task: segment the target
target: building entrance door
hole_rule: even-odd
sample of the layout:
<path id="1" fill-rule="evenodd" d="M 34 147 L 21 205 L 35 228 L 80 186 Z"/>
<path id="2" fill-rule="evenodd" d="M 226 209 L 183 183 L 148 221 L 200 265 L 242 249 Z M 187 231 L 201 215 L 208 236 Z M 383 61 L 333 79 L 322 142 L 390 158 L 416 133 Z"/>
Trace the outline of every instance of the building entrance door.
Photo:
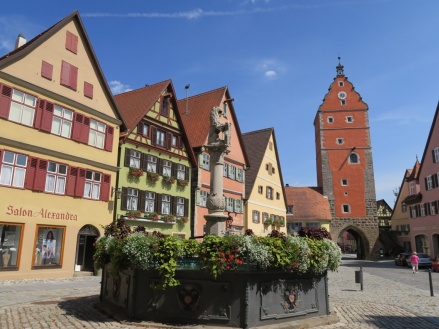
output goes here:
<path id="1" fill-rule="evenodd" d="M 94 244 L 99 236 L 99 231 L 94 227 L 90 225 L 85 225 L 87 226 L 82 227 L 78 234 L 77 242 L 77 246 L 75 267 L 75 271 L 85 271 L 92 272 L 94 271 L 93 258 L 95 248 Z"/>

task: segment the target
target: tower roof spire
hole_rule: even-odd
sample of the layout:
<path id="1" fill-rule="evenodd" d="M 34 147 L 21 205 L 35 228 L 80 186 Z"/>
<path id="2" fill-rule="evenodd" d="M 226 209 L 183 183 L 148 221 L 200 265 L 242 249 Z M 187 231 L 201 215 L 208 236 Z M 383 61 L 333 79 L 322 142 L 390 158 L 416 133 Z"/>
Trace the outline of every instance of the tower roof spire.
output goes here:
<path id="1" fill-rule="evenodd" d="M 341 63 L 341 58 L 342 57 L 338 56 L 339 63 L 338 64 L 336 67 L 337 76 L 343 76 L 344 74 L 344 67 Z"/>

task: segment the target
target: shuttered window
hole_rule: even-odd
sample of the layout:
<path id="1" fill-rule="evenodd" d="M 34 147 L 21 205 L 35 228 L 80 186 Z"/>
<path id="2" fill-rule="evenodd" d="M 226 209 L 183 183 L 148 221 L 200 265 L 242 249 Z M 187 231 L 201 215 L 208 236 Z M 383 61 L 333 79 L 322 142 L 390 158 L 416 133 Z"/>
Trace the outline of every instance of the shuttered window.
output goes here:
<path id="1" fill-rule="evenodd" d="M 77 54 L 78 38 L 78 37 L 79 36 L 75 35 L 69 31 L 66 31 L 66 46 L 65 44 L 66 49 L 76 54 Z"/>
<path id="2" fill-rule="evenodd" d="M 105 145 L 106 128 L 106 125 L 103 123 L 93 119 L 90 119 L 90 125 L 89 134 L 88 145 L 103 149 Z"/>
<path id="3" fill-rule="evenodd" d="M 41 74 L 41 76 L 47 79 L 52 80 L 53 70 L 53 65 L 44 61 L 42 61 Z"/>
<path id="4" fill-rule="evenodd" d="M 92 99 L 93 99 L 93 86 L 92 84 L 85 81 L 84 82 L 84 96 L 89 98 Z"/>
<path id="5" fill-rule="evenodd" d="M 101 186 L 102 174 L 98 172 L 90 171 L 92 170 L 87 170 L 85 179 L 84 198 L 86 198 L 98 200 L 100 199 L 100 194 Z"/>
<path id="6" fill-rule="evenodd" d="M 63 85 L 72 89 L 76 91 L 77 90 L 77 86 L 78 68 L 64 61 L 62 61 L 61 70 L 61 77 L 60 81 L 61 85 Z"/>
<path id="7" fill-rule="evenodd" d="M 49 161 L 47 167 L 47 173 L 45 185 L 45 192 L 53 193 L 58 194 L 65 194 L 66 185 L 67 177 L 67 165 Z"/>
<path id="8" fill-rule="evenodd" d="M 12 93 L 12 101 L 10 105 L 9 120 L 15 122 L 29 126 L 33 126 L 36 106 L 37 102 L 37 98 L 36 97 L 15 89 L 14 89 Z"/>

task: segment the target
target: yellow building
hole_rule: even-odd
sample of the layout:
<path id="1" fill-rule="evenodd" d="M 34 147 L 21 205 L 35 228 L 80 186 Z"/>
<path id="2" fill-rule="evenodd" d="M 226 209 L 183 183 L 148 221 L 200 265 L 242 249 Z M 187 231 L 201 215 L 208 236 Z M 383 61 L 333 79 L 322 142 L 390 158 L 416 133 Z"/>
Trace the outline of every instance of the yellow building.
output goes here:
<path id="1" fill-rule="evenodd" d="M 75 271 L 93 271 L 94 242 L 102 232 L 101 224 L 109 224 L 113 218 L 112 188 L 116 180 L 119 128 L 123 123 L 78 13 L 74 12 L 28 42 L 20 35 L 17 40 L 16 49 L 0 58 L 0 207 L 0 279 L 50 278 L 74 276 Z"/>
<path id="2" fill-rule="evenodd" d="M 283 186 L 283 182 L 275 136 L 273 127 L 261 130 L 249 132 L 242 135 L 250 164 L 250 168 L 246 172 L 245 185 L 246 193 L 245 214 L 245 229 L 251 229 L 255 235 L 265 235 L 275 229 L 286 234 L 286 200 Z"/>

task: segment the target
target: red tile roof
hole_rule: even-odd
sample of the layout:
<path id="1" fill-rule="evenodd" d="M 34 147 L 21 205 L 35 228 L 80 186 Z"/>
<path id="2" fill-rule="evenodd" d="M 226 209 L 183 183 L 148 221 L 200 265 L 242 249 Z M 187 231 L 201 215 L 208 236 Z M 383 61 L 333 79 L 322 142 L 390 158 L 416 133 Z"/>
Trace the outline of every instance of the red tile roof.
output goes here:
<path id="1" fill-rule="evenodd" d="M 418 179 L 419 175 L 420 167 L 420 163 L 417 159 L 415 163 L 415 164 L 411 173 L 409 177 L 407 177 L 407 181 L 411 181 L 417 179 Z"/>
<path id="2" fill-rule="evenodd" d="M 227 87 L 222 87 L 217 89 L 193 96 L 188 97 L 186 105 L 186 99 L 178 100 L 178 107 L 182 117 L 183 123 L 187 131 L 190 144 L 193 149 L 205 145 L 210 127 L 210 111 L 215 106 L 220 106 L 223 98 L 227 91 Z"/>
<path id="3" fill-rule="evenodd" d="M 184 141 L 189 160 L 193 166 L 197 165 L 194 152 L 189 143 L 187 136 L 188 135 L 182 120 L 180 112 L 178 109 L 175 93 L 173 86 L 172 80 L 169 79 L 164 81 L 138 89 L 113 96 L 127 125 L 128 133 L 126 136 L 130 134 L 141 120 L 152 107 L 157 100 L 161 97 L 162 93 L 166 91 L 172 94 L 171 101 L 173 102 L 173 106 L 180 131 Z"/>
<path id="4" fill-rule="evenodd" d="M 215 106 L 222 107 L 222 102 L 223 98 L 227 99 L 231 99 L 228 88 L 226 86 L 220 88 L 179 100 L 177 103 L 186 132 L 187 133 L 190 145 L 194 149 L 199 148 L 206 144 L 209 130 L 210 128 L 210 111 Z M 229 113 L 232 117 L 232 120 L 237 133 L 238 137 L 247 167 L 249 166 L 249 162 L 239 125 L 232 101 L 229 104 Z"/>
<path id="5" fill-rule="evenodd" d="M 285 186 L 285 192 L 288 205 L 293 205 L 293 215 L 288 215 L 289 218 L 293 217 L 294 219 L 301 220 L 331 220 L 331 216 L 328 198 L 323 196 L 321 188 L 315 187 L 293 187 Z"/>
<path id="6" fill-rule="evenodd" d="M 159 99 L 162 94 L 168 87 L 173 89 L 171 80 L 166 80 L 155 84 L 113 96 L 127 125 L 128 133 L 131 133 L 132 131 L 149 110 L 153 107 L 154 103 Z"/>

